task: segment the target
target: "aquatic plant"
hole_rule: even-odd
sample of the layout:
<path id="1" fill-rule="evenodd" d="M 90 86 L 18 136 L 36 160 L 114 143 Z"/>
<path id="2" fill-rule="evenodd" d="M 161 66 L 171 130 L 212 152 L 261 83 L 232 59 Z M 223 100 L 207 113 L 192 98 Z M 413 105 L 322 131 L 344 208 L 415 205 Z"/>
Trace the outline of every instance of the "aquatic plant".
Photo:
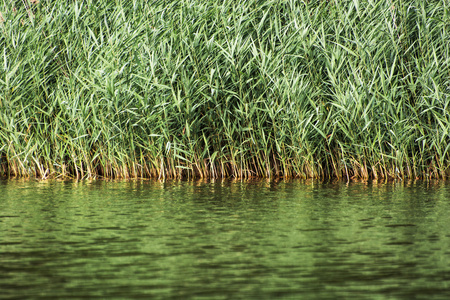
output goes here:
<path id="1" fill-rule="evenodd" d="M 0 25 L 0 174 L 13 176 L 62 177 L 154 177 L 158 178 L 187 177 L 227 177 L 246 178 L 256 176 L 371 178 L 446 178 L 450 173 L 450 24 L 449 1 L 356 0 L 312 1 L 270 0 L 266 1 L 136 1 L 45 1 L 23 4 L 18 1 L 2 2 Z"/>

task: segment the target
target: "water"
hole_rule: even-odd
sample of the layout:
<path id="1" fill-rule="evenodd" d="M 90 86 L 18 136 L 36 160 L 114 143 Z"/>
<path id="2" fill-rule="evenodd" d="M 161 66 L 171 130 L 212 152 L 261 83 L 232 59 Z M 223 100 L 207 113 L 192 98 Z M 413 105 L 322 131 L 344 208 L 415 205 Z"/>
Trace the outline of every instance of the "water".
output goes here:
<path id="1" fill-rule="evenodd" d="M 450 299 L 450 183 L 338 183 L 326 184 L 309 181 L 275 182 L 262 181 L 248 182 L 218 182 L 214 183 L 133 181 L 125 182 L 73 182 L 0 180 L 0 299 L 315 299 Z"/>

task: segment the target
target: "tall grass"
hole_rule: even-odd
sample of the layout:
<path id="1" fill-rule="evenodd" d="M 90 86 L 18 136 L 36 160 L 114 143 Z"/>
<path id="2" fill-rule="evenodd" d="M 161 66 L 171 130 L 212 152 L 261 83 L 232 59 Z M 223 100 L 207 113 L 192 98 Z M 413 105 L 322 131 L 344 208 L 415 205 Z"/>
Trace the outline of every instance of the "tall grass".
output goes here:
<path id="1" fill-rule="evenodd" d="M 280 0 L 254 1 L 122 1 L 42 1 L 25 7 L 20 1 L 4 1 L 0 8 L 3 19 L 0 23 L 0 173 L 4 175 L 48 177 L 149 177 L 162 178 L 185 177 L 259 177 L 418 178 L 444 178 L 450 176 L 450 4 L 446 1 L 365 0 L 303 1 Z"/>

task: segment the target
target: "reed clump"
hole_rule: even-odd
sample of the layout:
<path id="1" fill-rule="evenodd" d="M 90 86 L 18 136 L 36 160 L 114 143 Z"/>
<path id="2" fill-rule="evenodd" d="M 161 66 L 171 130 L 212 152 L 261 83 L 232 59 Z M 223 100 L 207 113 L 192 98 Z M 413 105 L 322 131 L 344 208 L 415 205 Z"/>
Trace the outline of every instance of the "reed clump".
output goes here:
<path id="1" fill-rule="evenodd" d="M 41 1 L 23 5 L 21 1 L 4 1 L 0 8 L 0 174 L 13 176 L 97 178 L 102 177 L 127 178 L 131 177 L 180 178 L 258 177 L 419 178 L 447 178 L 450 174 L 450 6 L 448 1 L 353 0 L 313 1 L 270 0 L 266 1 L 124 1 Z"/>

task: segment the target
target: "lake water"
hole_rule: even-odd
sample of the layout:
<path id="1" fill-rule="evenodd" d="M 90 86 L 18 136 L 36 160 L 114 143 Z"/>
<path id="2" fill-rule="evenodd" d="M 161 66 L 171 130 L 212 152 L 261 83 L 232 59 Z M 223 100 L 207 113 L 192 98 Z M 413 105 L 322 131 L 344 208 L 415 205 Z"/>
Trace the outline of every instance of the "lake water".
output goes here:
<path id="1" fill-rule="evenodd" d="M 0 299 L 288 299 L 450 299 L 450 184 L 441 182 L 409 182 L 381 183 L 374 182 L 322 183 L 311 181 L 179 182 L 131 181 L 98 181 L 72 182 L 17 180 L 2 180 L 0 184 Z"/>

